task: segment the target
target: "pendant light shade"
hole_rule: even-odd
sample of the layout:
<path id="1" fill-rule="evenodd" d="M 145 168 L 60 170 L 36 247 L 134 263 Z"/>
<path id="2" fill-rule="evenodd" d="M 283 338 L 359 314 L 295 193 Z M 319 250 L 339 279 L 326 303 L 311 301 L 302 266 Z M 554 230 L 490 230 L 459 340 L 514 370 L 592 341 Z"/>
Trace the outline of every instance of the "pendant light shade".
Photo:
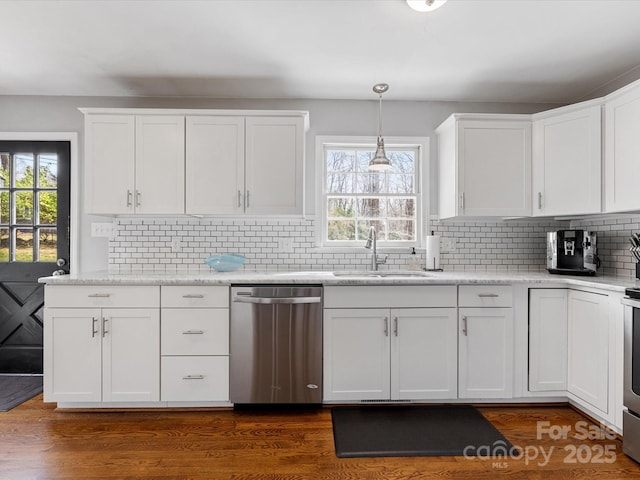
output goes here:
<path id="1" fill-rule="evenodd" d="M 386 92 L 389 88 L 388 84 L 381 83 L 373 86 L 373 91 L 379 95 L 379 130 L 377 140 L 377 145 L 375 154 L 373 158 L 369 163 L 369 170 L 378 171 L 384 171 L 388 170 L 392 167 L 391 162 L 387 157 L 384 146 L 384 140 L 382 136 L 382 94 Z"/>
<path id="2" fill-rule="evenodd" d="M 408 5 L 413 9 L 420 12 L 429 12 L 434 10 L 438 8 L 444 4 L 448 0 L 407 0 Z"/>

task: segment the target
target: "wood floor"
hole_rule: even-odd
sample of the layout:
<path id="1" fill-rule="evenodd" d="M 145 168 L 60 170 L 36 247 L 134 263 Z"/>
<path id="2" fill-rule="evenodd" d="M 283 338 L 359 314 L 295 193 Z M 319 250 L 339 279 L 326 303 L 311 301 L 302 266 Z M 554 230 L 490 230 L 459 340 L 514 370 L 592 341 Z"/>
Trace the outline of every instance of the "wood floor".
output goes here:
<path id="1" fill-rule="evenodd" d="M 523 454 L 521 458 L 493 458 L 435 457 L 339 459 L 334 454 L 330 408 L 297 412 L 172 411 L 108 412 L 68 412 L 56 410 L 39 396 L 6 413 L 0 413 L 0 479 L 253 479 L 257 480 L 296 479 L 528 479 L 640 479 L 640 466 L 624 455 L 619 439 L 584 439 L 574 437 L 587 429 L 594 437 L 601 431 L 584 417 L 568 407 L 481 407 L 481 411 Z M 573 430 L 563 439 L 551 438 L 563 427 Z M 538 427 L 538 421 L 547 421 L 552 435 Z"/>

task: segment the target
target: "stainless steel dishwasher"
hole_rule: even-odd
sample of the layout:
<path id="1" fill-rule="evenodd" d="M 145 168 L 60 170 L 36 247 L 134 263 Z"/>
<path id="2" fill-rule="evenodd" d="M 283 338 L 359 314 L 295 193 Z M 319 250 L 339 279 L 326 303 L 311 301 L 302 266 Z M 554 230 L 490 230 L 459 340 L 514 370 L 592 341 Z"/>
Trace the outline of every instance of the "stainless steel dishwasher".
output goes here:
<path id="1" fill-rule="evenodd" d="M 293 286 L 267 285 L 246 286 L 232 286 L 231 291 L 230 361 L 230 401 L 236 405 L 247 404 L 322 404 L 322 286 L 297 285 Z"/>

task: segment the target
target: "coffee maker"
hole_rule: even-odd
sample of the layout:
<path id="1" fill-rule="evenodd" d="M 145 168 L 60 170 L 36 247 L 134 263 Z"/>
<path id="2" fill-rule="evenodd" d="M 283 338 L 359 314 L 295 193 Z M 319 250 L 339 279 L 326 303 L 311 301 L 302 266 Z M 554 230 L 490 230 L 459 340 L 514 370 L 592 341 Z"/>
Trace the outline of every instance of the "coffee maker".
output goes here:
<path id="1" fill-rule="evenodd" d="M 600 262 L 597 256 L 597 248 L 596 233 L 577 229 L 575 230 L 560 230 L 547 233 L 547 269 L 550 273 L 559 274 L 582 275 L 595 275 Z"/>

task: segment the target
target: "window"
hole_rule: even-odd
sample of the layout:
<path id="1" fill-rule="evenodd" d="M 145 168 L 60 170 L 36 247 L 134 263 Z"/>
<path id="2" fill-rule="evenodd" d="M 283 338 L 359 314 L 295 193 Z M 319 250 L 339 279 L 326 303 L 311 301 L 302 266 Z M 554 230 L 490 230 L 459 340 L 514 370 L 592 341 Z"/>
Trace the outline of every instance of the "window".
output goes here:
<path id="1" fill-rule="evenodd" d="M 318 136 L 318 152 L 322 157 L 322 222 L 320 243 L 324 246 L 358 246 L 367 239 L 369 227 L 375 226 L 379 243 L 391 246 L 418 245 L 421 234 L 421 163 L 426 141 L 399 143 L 387 141 L 386 152 L 392 163 L 392 168 L 384 172 L 369 171 L 368 165 L 375 152 L 375 139 L 353 143 L 354 139 L 330 139 Z"/>

